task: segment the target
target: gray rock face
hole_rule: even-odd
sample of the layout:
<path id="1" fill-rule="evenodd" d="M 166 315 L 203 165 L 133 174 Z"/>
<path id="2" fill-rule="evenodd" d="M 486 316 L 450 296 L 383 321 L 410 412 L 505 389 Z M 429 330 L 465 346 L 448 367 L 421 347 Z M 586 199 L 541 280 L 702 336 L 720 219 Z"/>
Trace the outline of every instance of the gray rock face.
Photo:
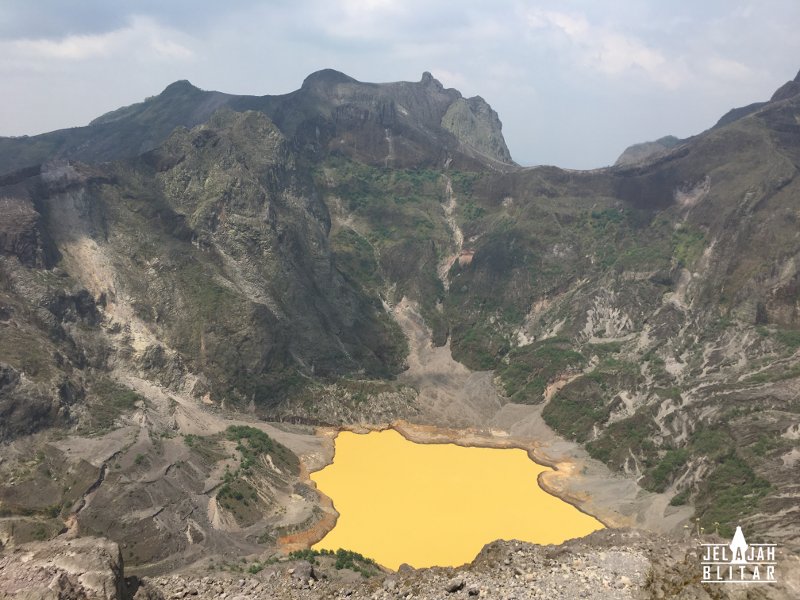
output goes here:
<path id="1" fill-rule="evenodd" d="M 0 186 L 12 192 L 0 198 L 0 255 L 16 257 L 24 266 L 31 267 L 48 268 L 54 264 L 57 258 L 57 253 L 42 226 L 42 219 L 34 204 L 33 200 L 26 190 L 20 188 L 20 184 L 29 176 L 38 173 L 38 169 L 30 169 L 10 178 L 0 178 Z"/>
<path id="2" fill-rule="evenodd" d="M 462 144 L 475 151 L 490 158 L 503 163 L 511 163 L 512 159 L 502 134 L 502 125 L 497 114 L 485 100 L 479 96 L 467 99 L 461 98 L 452 103 L 442 119 L 442 127 L 454 134 Z"/>
<path id="3" fill-rule="evenodd" d="M 300 561 L 295 565 L 291 571 L 292 578 L 299 580 L 304 583 L 317 578 L 315 571 L 311 563 L 304 561 Z"/>
<path id="4" fill-rule="evenodd" d="M 125 583 L 122 560 L 118 546 L 111 542 L 96 537 L 68 540 L 57 539 L 46 543 L 33 543 L 22 546 L 9 553 L 0 556 L 0 598 L 70 600 L 123 600 L 128 597 Z"/>
<path id="5" fill-rule="evenodd" d="M 6 440 L 32 433 L 44 427 L 53 425 L 59 417 L 59 411 L 68 408 L 61 401 L 56 390 L 46 390 L 21 377 L 20 372 L 6 364 L 0 362 L 0 441 Z"/>

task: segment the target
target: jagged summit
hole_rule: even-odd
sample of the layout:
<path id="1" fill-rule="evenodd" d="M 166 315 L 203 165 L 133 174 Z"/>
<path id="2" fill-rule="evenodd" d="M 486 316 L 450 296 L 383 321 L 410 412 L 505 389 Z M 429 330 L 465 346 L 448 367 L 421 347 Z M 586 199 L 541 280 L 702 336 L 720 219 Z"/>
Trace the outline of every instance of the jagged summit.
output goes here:
<path id="1" fill-rule="evenodd" d="M 443 90 L 444 88 L 443 84 L 437 79 L 429 72 L 425 71 L 422 75 L 420 83 L 425 86 L 430 86 L 435 88 L 439 90 Z"/>
<path id="2" fill-rule="evenodd" d="M 136 156 L 156 148 L 178 127 L 191 128 L 205 122 L 219 109 L 226 108 L 236 111 L 254 110 L 266 114 L 297 148 L 315 155 L 334 152 L 348 155 L 366 163 L 409 167 L 441 165 L 448 161 L 454 165 L 475 168 L 488 165 L 503 170 L 515 167 L 502 134 L 502 126 L 496 112 L 480 97 L 464 99 L 458 90 L 446 88 L 427 70 L 417 82 L 366 83 L 330 67 L 310 74 L 298 90 L 287 94 L 259 96 L 233 95 L 200 89 L 187 80 L 179 80 L 169 85 L 158 95 L 100 116 L 87 126 L 25 138 L 0 138 L 0 174 L 38 164 L 49 158 L 67 158 L 94 163 Z"/>

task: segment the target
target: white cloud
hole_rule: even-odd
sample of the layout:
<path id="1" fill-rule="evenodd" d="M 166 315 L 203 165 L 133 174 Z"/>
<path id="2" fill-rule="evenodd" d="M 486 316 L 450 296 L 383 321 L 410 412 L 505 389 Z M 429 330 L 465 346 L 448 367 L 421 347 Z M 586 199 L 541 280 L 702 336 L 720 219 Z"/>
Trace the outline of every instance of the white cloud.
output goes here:
<path id="1" fill-rule="evenodd" d="M 724 79 L 735 81 L 749 81 L 754 75 L 753 70 L 749 67 L 740 62 L 718 56 L 713 56 L 705 61 L 708 72 L 714 77 Z"/>
<path id="2" fill-rule="evenodd" d="M 611 162 L 627 144 L 671 133 L 684 136 L 705 129 L 729 108 L 766 98 L 798 69 L 800 4 L 797 0 L 774 0 L 767 12 L 754 0 L 669 3 L 657 0 L 514 0 L 510 2 L 423 0 L 310 0 L 303 2 L 240 0 L 226 4 L 209 0 L 146 2 L 87 1 L 78 7 L 61 2 L 18 2 L 20 15 L 0 8 L 0 91 L 0 133 L 29 133 L 85 122 L 103 112 L 153 94 L 171 81 L 187 78 L 202 87 L 236 93 L 282 93 L 296 89 L 309 72 L 330 66 L 364 81 L 418 80 L 423 71 L 431 71 L 444 85 L 458 88 L 465 96 L 481 95 L 499 111 L 512 151 L 525 161 L 589 167 Z"/>
<path id="3" fill-rule="evenodd" d="M 18 68 L 41 67 L 48 64 L 55 65 L 65 62 L 72 62 L 99 59 L 111 59 L 133 55 L 148 55 L 152 58 L 168 60 L 185 60 L 193 57 L 194 53 L 186 44 L 176 40 L 186 38 L 185 35 L 162 27 L 150 18 L 133 17 L 127 27 L 104 33 L 91 35 L 72 35 L 57 39 L 16 39 L 0 41 L 0 53 L 3 57 L 0 64 L 7 68 Z"/>
<path id="4" fill-rule="evenodd" d="M 445 88 L 451 87 L 463 90 L 471 84 L 470 80 L 462 73 L 441 67 L 433 67 L 429 70 L 433 76 L 443 84 Z"/>
<path id="5" fill-rule="evenodd" d="M 561 35 L 566 38 L 579 64 L 583 67 L 609 75 L 620 75 L 628 73 L 643 73 L 651 80 L 664 87 L 673 89 L 681 85 L 685 80 L 685 73 L 681 67 L 667 60 L 663 53 L 633 36 L 623 34 L 610 28 L 593 25 L 583 15 L 533 9 L 526 14 L 528 24 L 531 28 Z"/>
<path id="6" fill-rule="evenodd" d="M 41 39 L 37 40 L 20 40 L 5 43 L 6 48 L 21 58 L 37 59 L 78 60 L 107 55 L 115 39 L 112 33 L 92 36 L 72 36 L 58 40 Z"/>
<path id="7" fill-rule="evenodd" d="M 346 0 L 342 2 L 331 2 L 325 1 L 317 3 L 315 7 L 307 12 L 308 18 L 312 23 L 326 35 L 336 39 L 359 40 L 379 40 L 391 36 L 394 26 L 407 12 L 407 6 L 403 3 L 390 0 Z"/>

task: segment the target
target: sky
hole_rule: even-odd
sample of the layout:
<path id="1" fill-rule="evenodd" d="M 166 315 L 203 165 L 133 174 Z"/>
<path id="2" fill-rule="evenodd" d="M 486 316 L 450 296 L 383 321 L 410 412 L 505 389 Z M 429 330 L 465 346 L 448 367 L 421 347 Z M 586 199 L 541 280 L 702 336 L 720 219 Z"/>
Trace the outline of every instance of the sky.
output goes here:
<path id="1" fill-rule="evenodd" d="M 285 93 L 298 88 L 309 73 L 331 67 L 362 81 L 418 81 L 425 70 L 466 96 L 481 95 L 499 113 L 512 158 L 524 165 L 551 164 L 567 168 L 588 169 L 612 164 L 628 145 L 669 135 L 685 137 L 711 127 L 728 109 L 765 99 L 800 70 L 800 3 L 795 0 L 567 0 L 489 1 L 467 0 L 135 0 L 2 0 L 0 7 L 0 135 L 32 134 L 86 124 L 100 114 L 159 93 L 170 82 L 184 78 L 203 89 L 257 95 Z"/>

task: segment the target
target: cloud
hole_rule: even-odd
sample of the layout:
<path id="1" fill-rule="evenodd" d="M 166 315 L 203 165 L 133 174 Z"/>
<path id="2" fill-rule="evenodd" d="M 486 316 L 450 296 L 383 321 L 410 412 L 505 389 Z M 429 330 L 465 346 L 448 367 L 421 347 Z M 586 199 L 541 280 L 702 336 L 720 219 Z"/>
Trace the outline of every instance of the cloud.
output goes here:
<path id="1" fill-rule="evenodd" d="M 717 78 L 734 81 L 750 81 L 754 75 L 752 68 L 738 61 L 718 56 L 713 56 L 705 61 L 705 67 L 711 75 Z"/>
<path id="2" fill-rule="evenodd" d="M 375 41 L 393 37 L 398 23 L 403 22 L 409 14 L 407 6 L 403 3 L 390 0 L 345 0 L 341 2 L 317 2 L 315 8 L 307 12 L 310 24 L 326 36 L 354 41 L 361 40 Z"/>
<path id="3" fill-rule="evenodd" d="M 282 93 L 296 89 L 309 72 L 331 66 L 363 81 L 417 80 L 426 69 L 467 96 L 481 95 L 499 111 L 512 153 L 524 163 L 548 162 L 565 166 L 593 166 L 610 163 L 627 144 L 668 134 L 687 135 L 704 129 L 728 109 L 762 99 L 797 72 L 800 41 L 795 25 L 800 21 L 798 0 L 773 0 L 767 10 L 754 0 L 716 0 L 668 3 L 657 0 L 513 0 L 496 4 L 483 0 L 461 0 L 456 8 L 444 0 L 226 0 L 85 0 L 68 4 L 60 0 L 4 0 L 0 13 L 0 135 L 30 133 L 85 122 L 103 112 L 156 93 L 171 81 L 187 78 L 202 88 L 249 94 Z"/>
<path id="4" fill-rule="evenodd" d="M 681 85 L 687 79 L 681 67 L 667 60 L 663 53 L 631 35 L 621 33 L 610 28 L 592 24 L 584 15 L 537 9 L 532 9 L 527 12 L 526 19 L 530 28 L 561 36 L 568 42 L 568 48 L 579 64 L 585 68 L 611 76 L 642 73 L 652 81 L 666 88 L 673 89 Z"/>
<path id="5" fill-rule="evenodd" d="M 163 27 L 149 17 L 133 17 L 126 27 L 103 33 L 94 34 L 70 35 L 54 39 L 41 38 L 37 39 L 15 39 L 0 41 L 0 62 L 6 69 L 53 66 L 61 63 L 102 59 L 124 58 L 133 55 L 164 60 L 185 60 L 194 57 L 194 52 L 183 42 L 177 40 L 186 39 L 185 35 Z"/>

